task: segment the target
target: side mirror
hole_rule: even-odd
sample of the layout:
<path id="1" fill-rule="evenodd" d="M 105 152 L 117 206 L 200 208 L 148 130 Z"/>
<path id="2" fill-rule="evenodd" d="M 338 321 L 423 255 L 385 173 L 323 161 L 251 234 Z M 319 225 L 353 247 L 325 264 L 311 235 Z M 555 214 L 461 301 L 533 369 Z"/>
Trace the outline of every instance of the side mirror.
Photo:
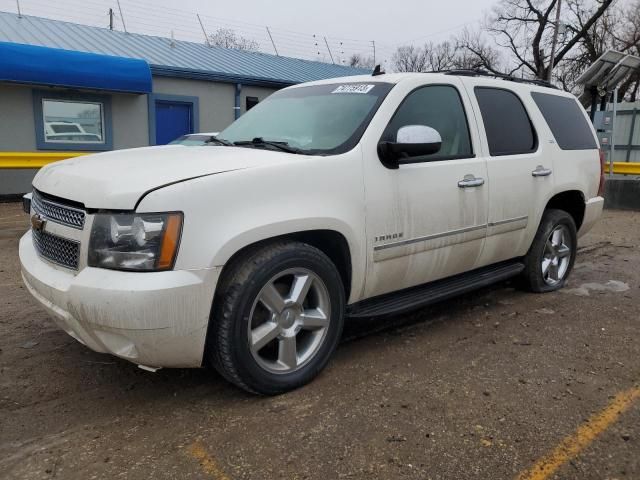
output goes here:
<path id="1" fill-rule="evenodd" d="M 378 144 L 378 152 L 381 159 L 386 165 L 392 168 L 397 168 L 399 164 L 406 163 L 411 163 L 411 158 L 436 153 L 440 150 L 442 142 L 441 136 L 438 131 L 430 127 L 422 125 L 408 125 L 398 129 L 396 142 L 383 141 Z"/>

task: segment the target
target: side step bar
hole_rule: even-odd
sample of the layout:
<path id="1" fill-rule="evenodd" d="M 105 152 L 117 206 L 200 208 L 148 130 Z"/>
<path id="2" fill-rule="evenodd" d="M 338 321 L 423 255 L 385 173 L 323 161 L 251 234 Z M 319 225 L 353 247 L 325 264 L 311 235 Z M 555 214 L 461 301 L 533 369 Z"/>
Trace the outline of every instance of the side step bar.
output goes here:
<path id="1" fill-rule="evenodd" d="M 518 274 L 524 269 L 524 264 L 519 261 L 509 261 L 475 270 L 441 280 L 364 300 L 348 306 L 346 313 L 347 317 L 357 318 L 381 316 L 385 315 L 403 313 L 447 299 L 505 280 Z"/>

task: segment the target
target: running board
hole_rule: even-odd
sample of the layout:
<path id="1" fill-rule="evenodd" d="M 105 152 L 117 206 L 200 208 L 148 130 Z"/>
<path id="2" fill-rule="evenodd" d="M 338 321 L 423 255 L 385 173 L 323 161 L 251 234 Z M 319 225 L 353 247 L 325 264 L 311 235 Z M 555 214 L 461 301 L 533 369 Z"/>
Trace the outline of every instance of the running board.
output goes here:
<path id="1" fill-rule="evenodd" d="M 518 261 L 509 261 L 475 270 L 437 281 L 364 300 L 348 306 L 346 316 L 355 318 L 371 317 L 403 313 L 463 294 L 507 279 L 517 275 L 524 269 L 524 264 Z"/>

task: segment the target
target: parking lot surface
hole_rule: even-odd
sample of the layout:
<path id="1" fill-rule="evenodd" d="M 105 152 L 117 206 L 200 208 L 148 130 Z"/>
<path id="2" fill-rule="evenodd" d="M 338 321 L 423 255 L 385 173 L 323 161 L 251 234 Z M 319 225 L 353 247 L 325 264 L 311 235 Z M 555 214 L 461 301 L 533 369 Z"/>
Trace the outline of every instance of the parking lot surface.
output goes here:
<path id="1" fill-rule="evenodd" d="M 507 282 L 408 315 L 384 319 L 349 321 L 335 359 L 311 385 L 274 399 L 250 396 L 228 385 L 216 373 L 206 370 L 162 370 L 152 374 L 111 356 L 93 353 L 58 329 L 22 286 L 17 255 L 18 240 L 29 223 L 17 204 L 0 204 L 0 477 L 23 479 L 156 478 L 231 479 L 521 479 L 640 479 L 640 213 L 608 211 L 592 233 L 583 238 L 569 286 L 561 292 L 542 295 L 523 293 Z"/>

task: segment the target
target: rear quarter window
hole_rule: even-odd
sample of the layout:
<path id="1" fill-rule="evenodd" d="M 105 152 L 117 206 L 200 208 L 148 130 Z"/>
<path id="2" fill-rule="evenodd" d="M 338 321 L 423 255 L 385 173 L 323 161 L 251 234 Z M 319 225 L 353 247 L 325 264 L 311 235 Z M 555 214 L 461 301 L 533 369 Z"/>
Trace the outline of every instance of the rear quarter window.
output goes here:
<path id="1" fill-rule="evenodd" d="M 532 152 L 537 148 L 537 138 L 529 117 L 519 97 L 513 92 L 507 89 L 487 87 L 476 87 L 474 91 L 481 113 L 486 132 L 490 155 L 495 156 L 524 154 Z"/>
<path id="2" fill-rule="evenodd" d="M 557 144 L 563 150 L 573 150 L 594 149 L 598 148 L 596 141 L 580 106 L 575 99 L 552 94 L 548 94 L 539 92 L 532 92 L 531 94 L 534 101 L 540 110 L 544 118 L 551 130 Z"/>

